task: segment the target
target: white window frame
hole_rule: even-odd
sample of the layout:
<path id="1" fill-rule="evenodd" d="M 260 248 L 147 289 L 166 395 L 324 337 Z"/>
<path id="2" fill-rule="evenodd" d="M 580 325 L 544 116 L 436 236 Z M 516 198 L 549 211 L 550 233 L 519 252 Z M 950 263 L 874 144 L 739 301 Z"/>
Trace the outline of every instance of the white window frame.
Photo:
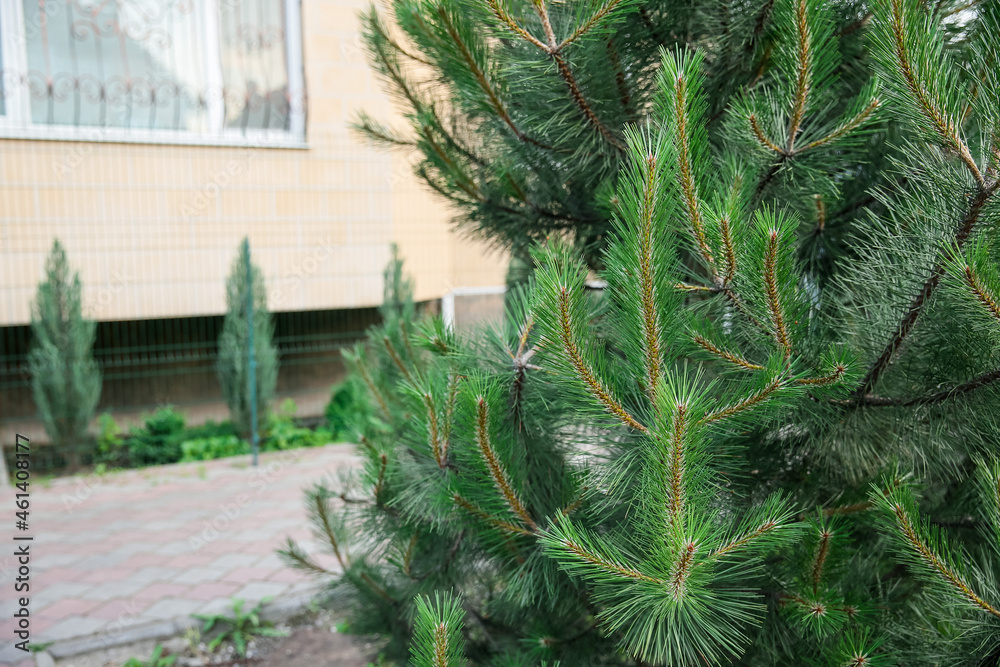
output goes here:
<path id="1" fill-rule="evenodd" d="M 128 143 L 308 148 L 305 135 L 306 120 L 301 21 L 301 0 L 285 0 L 285 49 L 289 102 L 289 124 L 287 130 L 249 128 L 245 130 L 224 127 L 224 107 L 222 97 L 206 95 L 206 108 L 209 130 L 203 133 L 180 130 L 38 124 L 31 121 L 30 93 L 25 83 L 4 88 L 5 101 L 4 114 L 0 115 L 0 138 Z M 23 76 L 27 73 L 27 44 L 22 0 L 0 0 L 0 54 L 3 72 Z M 204 26 L 203 43 L 206 49 L 206 82 L 208 90 L 221 90 L 223 79 L 218 27 L 220 0 L 204 0 Z"/>

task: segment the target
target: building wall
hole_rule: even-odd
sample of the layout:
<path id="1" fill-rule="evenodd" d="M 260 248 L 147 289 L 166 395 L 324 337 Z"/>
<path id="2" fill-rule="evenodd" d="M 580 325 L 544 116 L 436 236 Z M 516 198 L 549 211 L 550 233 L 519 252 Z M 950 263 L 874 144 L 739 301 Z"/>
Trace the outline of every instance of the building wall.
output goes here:
<path id="1" fill-rule="evenodd" d="M 381 301 L 382 273 L 392 242 L 398 243 L 421 300 L 438 298 L 451 287 L 503 284 L 504 258 L 450 232 L 449 209 L 411 176 L 408 156 L 372 149 L 345 130 L 357 110 L 398 123 L 399 116 L 367 65 L 356 13 L 368 3 L 348 0 L 302 0 L 303 49 L 308 103 L 306 148 L 277 148 L 148 144 L 89 141 L 0 140 L 0 326 L 24 324 L 30 320 L 30 306 L 54 237 L 64 242 L 71 262 L 80 272 L 89 316 L 102 321 L 220 314 L 224 309 L 224 282 L 240 240 L 249 234 L 254 258 L 266 274 L 272 311 L 294 311 L 368 307 Z"/>

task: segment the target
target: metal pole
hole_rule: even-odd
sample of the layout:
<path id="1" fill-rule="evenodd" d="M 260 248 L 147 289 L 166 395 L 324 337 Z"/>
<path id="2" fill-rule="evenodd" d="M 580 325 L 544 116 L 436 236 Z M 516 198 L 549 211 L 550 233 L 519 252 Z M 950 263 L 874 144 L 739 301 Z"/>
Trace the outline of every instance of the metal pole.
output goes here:
<path id="1" fill-rule="evenodd" d="M 258 466 L 258 446 L 257 401 L 256 370 L 257 364 L 254 347 L 254 285 L 250 255 L 249 239 L 245 238 L 244 243 L 247 284 L 247 307 L 248 339 L 248 390 L 250 405 L 251 437 L 253 466 Z"/>

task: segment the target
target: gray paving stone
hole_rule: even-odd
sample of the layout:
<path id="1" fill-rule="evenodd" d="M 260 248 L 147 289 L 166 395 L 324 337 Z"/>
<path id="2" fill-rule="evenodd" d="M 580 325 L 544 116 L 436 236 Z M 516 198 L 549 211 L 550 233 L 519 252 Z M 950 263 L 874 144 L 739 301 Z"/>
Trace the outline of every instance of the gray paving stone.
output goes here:
<path id="1" fill-rule="evenodd" d="M 45 570 L 57 567 L 65 567 L 83 558 L 82 554 L 46 554 L 32 560 L 32 567 L 33 571 L 42 572 Z"/>
<path id="2" fill-rule="evenodd" d="M 155 550 L 154 553 L 169 556 L 174 556 L 184 554 L 190 552 L 190 546 L 187 540 L 180 542 L 171 542 Z"/>
<path id="3" fill-rule="evenodd" d="M 210 564 L 212 568 L 233 569 L 241 567 L 249 567 L 253 565 L 262 558 L 258 555 L 233 553 L 222 556 Z"/>
<path id="4" fill-rule="evenodd" d="M 81 616 L 70 616 L 39 633 L 35 643 L 43 643 L 57 641 L 88 635 L 98 631 L 105 626 L 106 620 Z"/>
<path id="5" fill-rule="evenodd" d="M 157 547 L 157 545 L 151 543 L 138 541 L 136 542 L 130 542 L 116 548 L 116 552 L 126 554 L 131 556 L 137 553 L 145 553 L 154 551 Z"/>
<path id="6" fill-rule="evenodd" d="M 285 592 L 290 588 L 289 584 L 270 582 L 254 582 L 248 584 L 234 594 L 234 597 L 245 600 L 251 605 L 265 598 L 274 598 Z"/>
<path id="7" fill-rule="evenodd" d="M 216 582 L 221 580 L 230 570 L 228 569 L 212 567 L 197 567 L 184 570 L 172 580 L 172 583 L 197 584 L 207 582 Z"/>
<path id="8" fill-rule="evenodd" d="M 141 569 L 129 576 L 129 580 L 150 583 L 158 581 L 166 582 L 172 579 L 178 575 L 180 570 L 177 568 L 154 566 L 150 566 Z"/>
<path id="9" fill-rule="evenodd" d="M 82 593 L 80 597 L 90 600 L 108 600 L 123 597 L 128 597 L 149 586 L 151 581 L 129 578 L 118 581 L 95 585 L 92 589 Z"/>
<path id="10" fill-rule="evenodd" d="M 233 540 L 238 542 L 251 543 L 269 540 L 275 535 L 274 531 L 259 529 L 252 530 L 240 531 L 232 537 Z"/>
<path id="11" fill-rule="evenodd" d="M 193 613 L 203 605 L 203 601 L 172 598 L 166 598 L 155 603 L 140 615 L 140 620 L 164 620 L 188 616 Z"/>
<path id="12" fill-rule="evenodd" d="M 103 531 L 107 533 L 111 532 L 126 531 L 132 531 L 138 528 L 144 528 L 138 521 L 132 520 L 119 520 L 109 523 L 103 527 Z M 134 506 L 132 510 L 136 509 Z"/>
<path id="13" fill-rule="evenodd" d="M 14 647 L 13 642 L 9 642 L 6 636 L 4 642 L 0 647 L 0 665 L 13 665 L 27 658 L 30 658 L 31 654 L 27 654 Z"/>
<path id="14" fill-rule="evenodd" d="M 187 524 L 182 520 L 172 519 L 170 520 L 166 520 L 156 521 L 145 524 L 144 530 L 157 531 L 174 530 L 178 528 L 184 528 Z"/>
<path id="15" fill-rule="evenodd" d="M 202 615 L 231 614 L 232 610 L 232 598 L 217 598 L 204 603 L 194 613 Z"/>
<path id="16" fill-rule="evenodd" d="M 266 555 L 255 563 L 254 563 L 253 567 L 258 568 L 267 568 L 277 570 L 287 567 L 285 563 L 275 554 L 271 553 Z"/>
<path id="17" fill-rule="evenodd" d="M 37 613 L 50 604 L 66 598 L 77 597 L 81 597 L 95 588 L 96 584 L 68 582 L 45 588 L 30 597 L 32 613 Z"/>
<path id="18" fill-rule="evenodd" d="M 90 556 L 79 561 L 73 565 L 73 569 L 84 571 L 100 570 L 112 568 L 130 557 L 130 554 L 125 554 L 116 550 L 112 553 L 98 554 Z"/>

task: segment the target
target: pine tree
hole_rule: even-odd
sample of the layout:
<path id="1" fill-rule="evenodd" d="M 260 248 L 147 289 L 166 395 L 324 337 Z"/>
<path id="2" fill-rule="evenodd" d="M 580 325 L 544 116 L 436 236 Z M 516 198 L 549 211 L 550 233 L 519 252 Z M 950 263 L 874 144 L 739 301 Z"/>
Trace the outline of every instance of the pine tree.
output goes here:
<path id="1" fill-rule="evenodd" d="M 530 245 L 551 235 L 569 236 L 592 268 L 600 268 L 609 235 L 620 168 L 628 154 L 625 132 L 630 123 L 644 123 L 653 109 L 661 48 L 697 51 L 706 61 L 704 132 L 713 146 L 732 138 L 734 121 L 757 159 L 769 162 L 758 196 L 779 196 L 823 232 L 803 246 L 821 274 L 830 270 L 824 259 L 863 206 L 871 204 L 869 188 L 886 180 L 880 168 L 892 156 L 884 139 L 890 128 L 880 124 L 878 136 L 867 139 L 856 130 L 871 121 L 879 104 L 867 64 L 866 31 L 870 18 L 868 3 L 852 0 L 831 3 L 766 0 L 760 2 L 635 0 L 581 0 L 575 3 L 514 0 L 393 0 L 387 12 L 372 8 L 362 15 L 370 61 L 411 121 L 411 132 L 396 130 L 362 113 L 354 126 L 378 144 L 416 153 L 415 174 L 454 206 L 461 229 L 509 249 L 519 264 L 528 264 Z M 863 161 L 844 149 L 851 144 L 865 148 Z M 804 180 L 818 181 L 807 187 L 794 187 Z M 695 160 L 698 169 L 708 168 L 705 160 Z"/>
<path id="2" fill-rule="evenodd" d="M 219 343 L 218 373 L 221 386 L 228 405 L 231 419 L 240 434 L 249 435 L 252 427 L 249 377 L 248 292 L 252 292 L 254 358 L 256 362 L 256 383 L 257 427 L 262 430 L 267 423 L 267 414 L 275 392 L 279 364 L 277 349 L 273 342 L 274 325 L 267 304 L 267 295 L 263 276 L 258 267 L 249 261 L 249 242 L 245 238 L 230 271 L 226 286 L 227 310 Z"/>
<path id="3" fill-rule="evenodd" d="M 358 367 L 396 369 L 370 384 L 386 424 L 361 438 L 364 469 L 334 488 L 316 488 L 307 496 L 319 540 L 339 563 L 331 591 L 350 609 L 357 631 L 383 633 L 388 655 L 404 660 L 409 638 L 417 662 L 451 649 L 456 625 L 463 631 L 464 658 L 450 653 L 434 664 L 740 665 L 991 665 L 1000 660 L 1000 456 L 1000 383 L 1000 275 L 996 231 L 1000 213 L 1000 4 L 881 0 L 872 6 L 801 0 L 778 0 L 765 6 L 725 5 L 743 21 L 721 22 L 716 7 L 659 19 L 684 44 L 666 44 L 657 63 L 625 71 L 645 81 L 644 116 L 612 136 L 623 145 L 607 201 L 609 219 L 599 251 L 579 234 L 548 230 L 542 243 L 520 242 L 536 268 L 527 286 L 513 289 L 503 325 L 459 335 L 431 317 L 396 318 L 373 332 Z M 658 16 L 648 3 L 484 3 L 479 9 L 512 34 L 488 39 L 490 72 L 514 75 L 494 55 L 549 44 L 552 68 L 562 69 L 550 35 L 631 39 L 629 17 Z M 401 27 L 457 22 L 452 2 L 395 3 Z M 730 35 L 745 47 L 760 15 L 764 68 L 719 55 Z M 324 576 L 334 573 L 292 543 L 284 552 L 290 562 Z M 753 71 L 756 83 L 727 95 L 719 78 Z M 522 126 L 527 134 L 564 126 L 555 114 Z M 469 134 L 484 142 L 494 135 L 486 118 Z M 522 71 L 516 85 L 531 86 L 544 78 Z M 482 206 L 475 223 L 489 229 L 490 208 Z M 608 139 L 594 126 L 589 150 Z M 592 290 L 595 267 L 607 287 Z"/>
<path id="4" fill-rule="evenodd" d="M 101 375 L 93 355 L 96 326 L 94 322 L 85 319 L 82 310 L 82 288 L 78 273 L 72 272 L 62 244 L 56 239 L 45 265 L 46 279 L 39 285 L 33 308 L 31 327 L 33 338 L 28 360 L 32 381 L 33 396 L 45 429 L 52 444 L 65 454 L 70 469 L 78 468 L 82 462 L 81 449 L 88 440 L 88 427 L 100 398 L 102 385 Z"/>

